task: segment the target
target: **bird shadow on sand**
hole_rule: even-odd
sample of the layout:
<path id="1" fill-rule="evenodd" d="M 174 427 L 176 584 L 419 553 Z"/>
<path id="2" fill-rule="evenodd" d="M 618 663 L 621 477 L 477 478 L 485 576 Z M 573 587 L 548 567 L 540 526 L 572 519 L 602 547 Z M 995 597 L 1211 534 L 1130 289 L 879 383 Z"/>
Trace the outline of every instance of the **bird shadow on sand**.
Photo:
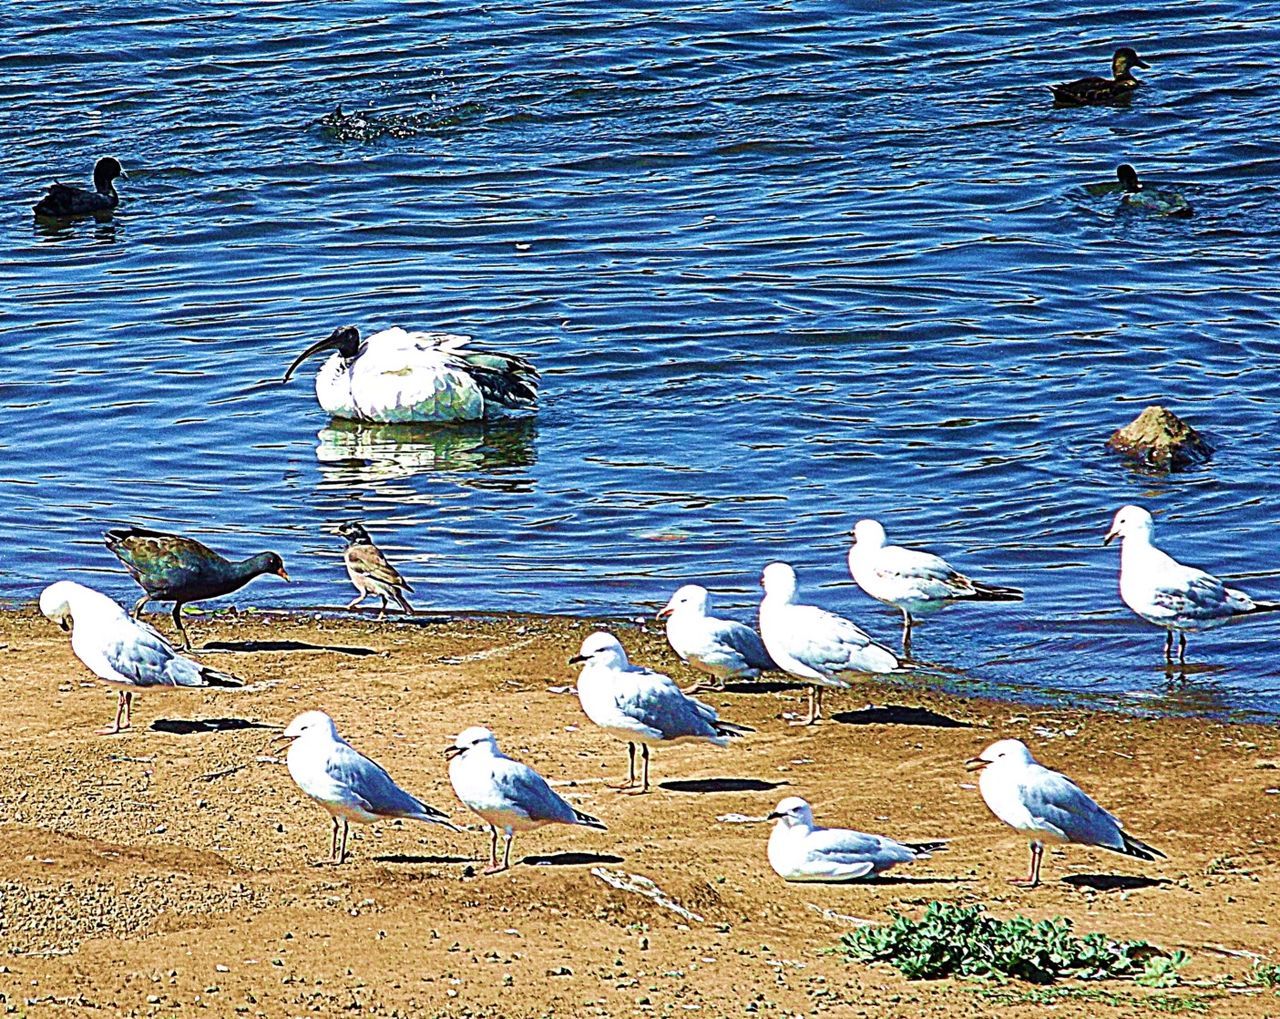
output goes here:
<path id="1" fill-rule="evenodd" d="M 600 854 L 585 852 L 562 852 L 553 854 L 525 856 L 520 862 L 525 865 L 534 866 L 585 866 L 624 863 L 623 858 L 615 855 Z"/>
<path id="2" fill-rule="evenodd" d="M 849 884 L 866 884 L 882 886 L 891 886 L 895 885 L 910 886 L 937 885 L 963 883 L 970 883 L 975 879 L 966 877 L 942 876 L 923 876 L 913 877 L 902 875 L 882 875 L 868 879 L 863 879 L 853 882 L 843 882 Z"/>
<path id="3" fill-rule="evenodd" d="M 191 719 L 171 719 L 163 718 L 154 720 L 148 728 L 153 731 L 177 735 L 185 735 L 253 729 L 279 730 L 279 726 L 245 719 L 223 718 Z"/>
<path id="4" fill-rule="evenodd" d="M 971 724 L 922 707 L 894 705 L 871 706 L 855 711 L 838 712 L 831 715 L 832 721 L 842 724 L 853 725 L 891 724 L 946 728 L 972 728 Z"/>
<path id="5" fill-rule="evenodd" d="M 739 694 L 772 694 L 807 689 L 804 683 L 779 680 L 750 681 L 726 682 L 722 690 L 717 690 L 709 687 L 703 688 L 701 692 L 710 693 L 721 692 Z"/>
<path id="6" fill-rule="evenodd" d="M 704 778 L 706 779 L 672 780 L 657 783 L 660 788 L 670 791 L 699 794 L 712 793 L 731 793 L 771 791 L 789 783 L 783 782 L 775 782 L 752 778 Z"/>
<path id="7" fill-rule="evenodd" d="M 211 641 L 196 649 L 197 652 L 282 652 L 315 651 L 339 653 L 359 657 L 379 654 L 375 649 L 357 646 L 339 646 L 319 645 L 293 640 L 251 640 L 247 641 Z"/>
<path id="8" fill-rule="evenodd" d="M 481 861 L 471 857 L 435 855 L 385 854 L 372 857 L 373 862 L 384 863 L 414 865 L 474 864 Z"/>
<path id="9" fill-rule="evenodd" d="M 1167 878 L 1150 878 L 1135 876 L 1103 874 L 1078 874 L 1062 878 L 1063 883 L 1067 884 L 1078 890 L 1087 889 L 1104 892 L 1115 891 L 1127 891 L 1164 886 L 1173 883 Z"/>

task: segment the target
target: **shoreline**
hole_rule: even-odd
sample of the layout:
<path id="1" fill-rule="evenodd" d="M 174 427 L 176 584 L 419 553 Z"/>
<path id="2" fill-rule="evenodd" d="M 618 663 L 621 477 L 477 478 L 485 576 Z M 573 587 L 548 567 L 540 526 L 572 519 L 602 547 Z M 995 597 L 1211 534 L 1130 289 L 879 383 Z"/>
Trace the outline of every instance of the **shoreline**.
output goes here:
<path id="1" fill-rule="evenodd" d="M 807 730 L 787 724 L 804 709 L 804 688 L 763 684 L 757 692 L 699 695 L 754 732 L 725 750 L 693 744 L 656 748 L 649 796 L 620 796 L 605 787 L 625 775 L 626 747 L 589 724 L 570 690 L 575 675 L 566 662 L 594 624 L 561 616 L 409 625 L 356 619 L 209 618 L 192 632 L 205 660 L 244 677 L 248 689 L 144 693 L 134 705 L 134 729 L 113 738 L 93 735 L 113 709 L 114 693 L 88 676 L 59 628 L 31 612 L 0 614 L 0 859 L 1 994 L 31 1015 L 181 1012 L 261 1016 L 347 1010 L 440 1016 L 686 1015 L 809 1014 L 859 1007 L 871 1015 L 1029 1015 L 1044 1007 L 1030 986 L 908 982 L 890 968 L 848 964 L 829 952 L 853 917 L 882 923 L 893 909 L 917 915 L 931 899 L 983 904 L 995 916 L 1070 917 L 1076 928 L 1192 952 L 1182 986 L 1158 992 L 1117 981 L 1096 986 L 1121 1002 L 1112 1015 L 1149 1013 L 1152 995 L 1190 1010 L 1255 1017 L 1275 1012 L 1273 992 L 1248 983 L 1253 957 L 1280 961 L 1280 867 L 1274 849 L 1280 798 L 1280 735 L 1273 727 L 1025 705 L 870 684 L 830 696 L 831 720 Z M 988 814 L 961 763 L 997 738 L 1023 737 L 1040 760 L 1068 775 L 1169 858 L 1152 864 L 1077 846 L 1047 852 L 1042 888 L 1021 892 L 1005 880 L 1026 871 L 1027 843 Z M 329 711 L 342 733 L 408 789 L 467 828 L 461 835 L 410 822 L 352 828 L 351 861 L 339 868 L 308 865 L 328 849 L 328 817 L 298 791 L 268 745 L 271 729 L 312 707 Z M 453 798 L 442 752 L 460 729 L 488 724 L 507 753 L 536 767 L 575 805 L 601 818 L 608 831 L 553 826 L 516 838 L 510 872 L 482 877 L 488 834 Z M 950 839 L 948 850 L 869 884 L 786 885 L 765 861 L 768 824 L 752 823 L 790 794 L 809 798 L 819 821 L 912 840 Z M 691 682 L 658 633 L 629 630 L 622 638 L 637 660 Z M 695 921 L 596 877 L 598 868 L 649 878 Z"/>

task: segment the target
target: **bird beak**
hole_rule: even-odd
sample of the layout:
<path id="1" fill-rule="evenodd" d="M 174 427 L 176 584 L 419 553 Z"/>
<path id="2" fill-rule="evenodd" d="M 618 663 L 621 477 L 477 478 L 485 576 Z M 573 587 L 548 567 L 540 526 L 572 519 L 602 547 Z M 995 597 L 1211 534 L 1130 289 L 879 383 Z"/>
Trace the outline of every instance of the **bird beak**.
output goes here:
<path id="1" fill-rule="evenodd" d="M 784 817 L 784 814 L 777 811 L 774 811 L 767 815 L 766 821 L 778 820 Z"/>
<path id="2" fill-rule="evenodd" d="M 666 618 L 672 614 L 673 609 L 669 605 L 658 611 L 655 618 L 659 620 Z"/>
<path id="3" fill-rule="evenodd" d="M 590 656 L 579 654 L 568 659 L 568 664 L 576 664 L 583 663 L 589 660 Z"/>
<path id="4" fill-rule="evenodd" d="M 122 166 L 119 175 L 121 178 L 128 179 L 129 176 Z"/>
<path id="5" fill-rule="evenodd" d="M 283 741 L 292 741 L 295 737 L 283 732 L 274 736 L 268 741 L 270 746 Z"/>
<path id="6" fill-rule="evenodd" d="M 283 566 L 275 573 L 287 582 L 290 582 L 290 579 L 284 567 Z"/>
<path id="7" fill-rule="evenodd" d="M 71 628 L 69 622 L 64 618 L 58 620 L 58 624 L 64 632 L 69 632 Z"/>
<path id="8" fill-rule="evenodd" d="M 971 772 L 980 770 L 991 762 L 979 757 L 975 757 L 965 761 L 965 766 L 966 770 Z"/>
<path id="9" fill-rule="evenodd" d="M 1104 546 L 1108 545 L 1118 536 L 1118 532 L 1112 528 L 1104 537 L 1103 542 Z"/>
<path id="10" fill-rule="evenodd" d="M 1149 69 L 1150 65 L 1140 58 L 1135 58 L 1132 65 L 1141 68 L 1145 69 Z"/>
<path id="11" fill-rule="evenodd" d="M 341 349 L 343 343 L 338 337 L 344 330 L 340 327 L 328 337 L 313 344 L 302 352 L 292 363 L 287 370 L 281 381 L 282 384 L 287 383 L 295 369 L 307 358 L 317 353 L 330 349 Z"/>
<path id="12" fill-rule="evenodd" d="M 450 760 L 462 753 L 463 749 L 456 746 L 451 746 L 446 748 L 443 753 L 445 758 Z"/>

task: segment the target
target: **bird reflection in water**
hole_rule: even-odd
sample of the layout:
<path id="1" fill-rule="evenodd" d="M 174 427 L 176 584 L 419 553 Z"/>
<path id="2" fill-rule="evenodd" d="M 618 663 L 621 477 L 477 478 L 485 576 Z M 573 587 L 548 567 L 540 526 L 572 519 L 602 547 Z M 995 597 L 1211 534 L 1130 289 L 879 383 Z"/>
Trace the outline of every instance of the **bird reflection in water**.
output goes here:
<path id="1" fill-rule="evenodd" d="M 473 487 L 518 491 L 531 489 L 533 482 L 527 475 L 509 473 L 510 468 L 528 467 L 535 462 L 536 420 L 531 418 L 440 424 L 413 423 L 395 424 L 360 423 L 336 418 L 318 433 L 316 455 L 326 484 L 348 485 L 400 479 L 433 472 L 464 472 L 474 475 L 460 480 Z"/>

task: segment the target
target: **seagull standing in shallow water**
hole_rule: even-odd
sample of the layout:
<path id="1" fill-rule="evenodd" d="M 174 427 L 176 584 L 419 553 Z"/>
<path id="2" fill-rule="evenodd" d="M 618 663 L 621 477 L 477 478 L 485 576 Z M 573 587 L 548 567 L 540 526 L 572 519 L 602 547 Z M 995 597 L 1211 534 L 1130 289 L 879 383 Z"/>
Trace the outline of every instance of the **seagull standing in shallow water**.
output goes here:
<path id="1" fill-rule="evenodd" d="M 852 621 L 816 606 L 796 603 L 797 579 L 794 569 L 788 563 L 776 562 L 765 566 L 761 580 L 764 591 L 759 613 L 760 631 L 765 647 L 780 669 L 809 685 L 809 712 L 802 724 L 811 726 L 821 715 L 821 688 L 826 687 L 848 688 L 851 678 L 861 678 L 870 673 L 886 674 L 894 671 L 900 664 L 893 652 L 877 643 Z"/>
<path id="2" fill-rule="evenodd" d="M 236 677 L 202 665 L 183 656 L 150 625 L 131 619 L 124 609 L 104 594 L 74 582 L 60 581 L 48 586 L 40 595 L 40 609 L 45 616 L 72 633 L 71 644 L 76 655 L 98 678 L 119 690 L 115 725 L 98 731 L 103 735 L 115 734 L 131 726 L 131 706 L 135 690 L 155 688 L 241 687 L 244 683 Z"/>
<path id="3" fill-rule="evenodd" d="M 771 867 L 785 880 L 795 882 L 848 882 L 880 874 L 898 864 L 929 858 L 930 853 L 946 849 L 947 842 L 901 843 L 889 838 L 846 829 L 828 829 L 815 824 L 810 805 L 801 797 L 788 797 L 781 801 L 767 819 L 777 821 L 769 839 L 767 853 Z"/>
<path id="4" fill-rule="evenodd" d="M 649 789 L 649 746 L 699 740 L 726 747 L 731 739 L 753 730 L 721 720 L 713 707 L 686 695 L 668 676 L 630 663 L 624 650 L 615 637 L 605 632 L 596 632 L 584 640 L 579 654 L 569 660 L 570 664 L 585 663 L 576 685 L 581 705 L 589 720 L 629 745 L 629 778 L 619 791 L 647 793 Z M 642 745 L 643 779 L 640 789 L 636 790 L 635 759 L 636 742 Z"/>
<path id="5" fill-rule="evenodd" d="M 603 830 L 606 826 L 597 819 L 573 807 L 553 790 L 542 776 L 529 766 L 506 757 L 500 750 L 491 730 L 478 726 L 465 729 L 444 753 L 449 760 L 450 781 L 459 800 L 489 824 L 492 836 L 490 862 L 484 873 L 496 873 L 509 868 L 511 846 L 514 832 L 530 831 L 551 823 L 582 825 Z M 505 832 L 503 863 L 498 865 L 497 848 L 499 827 Z"/>
<path id="6" fill-rule="evenodd" d="M 755 679 L 762 670 L 778 669 L 755 630 L 741 622 L 709 616 L 709 595 L 705 588 L 691 584 L 680 587 L 656 616 L 666 620 L 665 631 L 669 644 L 681 659 L 697 669 L 715 678 L 708 688 L 723 689 L 725 682 L 731 679 Z M 702 687 L 699 683 L 688 691 L 693 692 Z"/>
<path id="7" fill-rule="evenodd" d="M 1179 663 L 1186 664 L 1186 633 L 1212 629 L 1240 616 L 1280 610 L 1280 602 L 1257 602 L 1242 591 L 1226 587 L 1221 580 L 1199 569 L 1182 564 L 1152 544 L 1154 524 L 1151 514 L 1142 507 L 1127 505 L 1118 510 L 1103 543 L 1108 544 L 1117 537 L 1121 539 L 1120 597 L 1133 612 L 1148 622 L 1167 630 L 1165 649 L 1166 662 L 1172 663 L 1174 632 L 1179 635 Z"/>
<path id="8" fill-rule="evenodd" d="M 852 533 L 853 543 L 848 554 L 849 571 L 856 583 L 871 597 L 897 608 L 903 613 L 902 647 L 904 655 L 910 655 L 913 616 L 935 611 L 955 602 L 968 601 L 1017 601 L 1023 598 L 1021 590 L 974 581 L 955 570 L 944 559 L 931 553 L 885 544 L 886 532 L 880 523 L 870 518 L 857 521 Z"/>
<path id="9" fill-rule="evenodd" d="M 332 820 L 331 863 L 340 864 L 345 860 L 350 821 L 369 824 L 382 820 L 405 818 L 443 825 L 453 831 L 459 831 L 443 812 L 420 801 L 400 788 L 383 768 L 351 747 L 338 733 L 333 720 L 323 711 L 313 710 L 299 714 L 277 740 L 291 740 L 286 757 L 289 773 L 300 789 L 330 813 Z"/>
<path id="10" fill-rule="evenodd" d="M 410 332 L 395 326 L 362 339 L 357 326 L 337 328 L 329 337 L 310 346 L 292 362 L 281 381 L 286 384 L 302 360 L 328 349 L 333 351 L 316 375 L 316 394 L 321 407 L 333 417 L 378 423 L 474 421 L 505 412 L 532 412 L 536 406 L 538 371 L 525 359 L 515 355 L 471 349 L 469 337 L 449 333 Z"/>
<path id="11" fill-rule="evenodd" d="M 1166 855 L 1123 831 L 1121 823 L 1086 794 L 1068 778 L 1039 764 L 1024 743 L 1015 739 L 997 741 L 965 764 L 968 771 L 980 770 L 979 790 L 987 806 L 996 817 L 1031 840 L 1031 868 L 1027 879 L 1009 879 L 1013 885 L 1032 888 L 1039 884 L 1039 873 L 1045 842 L 1094 846 L 1147 861 Z"/>

